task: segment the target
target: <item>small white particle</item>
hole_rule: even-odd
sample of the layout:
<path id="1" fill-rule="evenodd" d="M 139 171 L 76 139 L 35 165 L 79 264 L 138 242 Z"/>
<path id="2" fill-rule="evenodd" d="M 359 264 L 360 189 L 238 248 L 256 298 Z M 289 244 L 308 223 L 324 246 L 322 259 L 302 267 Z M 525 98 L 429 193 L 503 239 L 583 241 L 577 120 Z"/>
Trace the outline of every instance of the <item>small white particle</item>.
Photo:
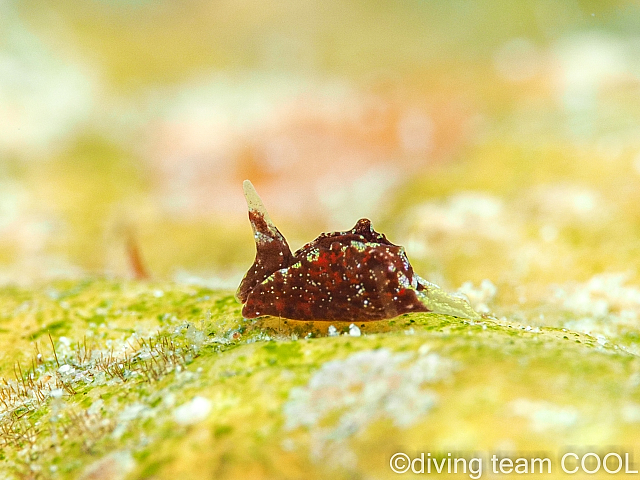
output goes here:
<path id="1" fill-rule="evenodd" d="M 361 336 L 361 332 L 359 328 L 354 324 L 352 322 L 349 327 L 349 335 L 352 336 L 356 337 Z"/>
<path id="2" fill-rule="evenodd" d="M 625 422 L 630 423 L 636 423 L 640 422 L 640 405 L 634 403 L 630 403 L 623 406 L 621 410 L 622 417 Z"/>
<path id="3" fill-rule="evenodd" d="M 52 398 L 59 399 L 57 398 L 62 398 L 63 394 L 63 390 L 59 388 L 55 388 L 57 389 L 52 389 L 49 394 Z"/>
<path id="4" fill-rule="evenodd" d="M 541 238 L 544 242 L 550 243 L 555 241 L 559 235 L 559 231 L 555 226 L 551 225 L 543 225 L 539 230 L 539 234 Z"/>
<path id="5" fill-rule="evenodd" d="M 181 405 L 174 410 L 173 413 L 174 420 L 181 425 L 191 425 L 199 422 L 205 419 L 211 410 L 212 406 L 211 401 L 206 398 L 200 396 L 196 396 L 190 401 Z"/>
<path id="6" fill-rule="evenodd" d="M 571 428 L 579 419 L 579 415 L 577 410 L 570 406 L 561 406 L 545 401 L 535 401 L 523 398 L 513 401 L 510 405 L 514 414 L 521 417 L 528 418 L 531 422 L 530 427 L 535 431 L 540 431 L 556 429 Z"/>
<path id="7" fill-rule="evenodd" d="M 59 367 L 58 372 L 62 374 L 68 374 L 73 373 L 74 370 L 73 367 L 67 364 L 66 364 Z"/>
<path id="8" fill-rule="evenodd" d="M 424 356 L 428 354 L 429 353 L 431 349 L 430 345 L 426 344 L 422 344 L 418 350 L 418 354 L 421 356 Z"/>
<path id="9" fill-rule="evenodd" d="M 334 325 L 330 325 L 328 328 L 328 336 L 337 336 L 339 335 L 337 330 Z"/>
<path id="10" fill-rule="evenodd" d="M 139 403 L 135 403 L 126 407 L 120 412 L 118 417 L 120 421 L 125 422 L 131 421 L 139 418 L 149 412 L 148 408 L 143 404 Z"/>
<path id="11" fill-rule="evenodd" d="M 123 450 L 113 452 L 95 461 L 86 467 L 83 472 L 78 478 L 84 480 L 102 478 L 107 478 L 117 480 L 128 478 L 131 471 L 136 467 L 136 463 L 129 451 Z M 56 470 L 50 469 L 52 472 Z"/>

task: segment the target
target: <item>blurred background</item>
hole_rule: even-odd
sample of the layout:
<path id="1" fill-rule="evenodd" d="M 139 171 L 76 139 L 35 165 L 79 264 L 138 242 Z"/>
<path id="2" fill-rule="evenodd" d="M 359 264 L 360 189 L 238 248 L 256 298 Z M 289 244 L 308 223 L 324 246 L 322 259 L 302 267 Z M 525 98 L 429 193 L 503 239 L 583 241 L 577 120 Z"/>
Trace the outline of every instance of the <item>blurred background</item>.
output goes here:
<path id="1" fill-rule="evenodd" d="M 640 241 L 640 4 L 635 1 L 427 1 L 379 2 L 357 1 L 298 1 L 0 0 L 0 282 L 20 284 L 60 277 L 104 276 L 132 277 L 126 239 L 132 234 L 152 278 L 204 283 L 233 290 L 253 259 L 254 248 L 240 182 L 251 179 L 276 223 L 295 250 L 321 232 L 350 229 L 360 217 L 366 217 L 393 242 L 404 245 L 418 274 L 452 289 L 487 278 L 517 294 L 517 285 L 583 279 L 602 271 L 624 271 L 635 278 Z"/>

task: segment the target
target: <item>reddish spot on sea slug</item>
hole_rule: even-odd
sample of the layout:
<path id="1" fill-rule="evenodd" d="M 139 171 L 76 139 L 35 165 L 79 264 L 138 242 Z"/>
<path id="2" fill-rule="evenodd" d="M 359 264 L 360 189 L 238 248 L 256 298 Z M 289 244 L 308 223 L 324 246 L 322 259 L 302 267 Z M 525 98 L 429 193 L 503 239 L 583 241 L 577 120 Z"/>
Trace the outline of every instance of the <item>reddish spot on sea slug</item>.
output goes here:
<path id="1" fill-rule="evenodd" d="M 297 320 L 323 320 L 366 321 L 388 319 L 402 314 L 414 312 L 432 312 L 473 319 L 480 318 L 463 297 L 448 294 L 438 287 L 415 274 L 403 248 L 388 241 L 385 235 L 375 231 L 368 219 L 360 219 L 351 230 L 323 234 L 293 253 L 284 237 L 272 222 L 251 182 L 246 180 L 243 185 L 257 250 L 254 263 L 245 275 L 236 293 L 238 300 L 243 303 L 242 316 L 248 319 L 268 315 Z"/>

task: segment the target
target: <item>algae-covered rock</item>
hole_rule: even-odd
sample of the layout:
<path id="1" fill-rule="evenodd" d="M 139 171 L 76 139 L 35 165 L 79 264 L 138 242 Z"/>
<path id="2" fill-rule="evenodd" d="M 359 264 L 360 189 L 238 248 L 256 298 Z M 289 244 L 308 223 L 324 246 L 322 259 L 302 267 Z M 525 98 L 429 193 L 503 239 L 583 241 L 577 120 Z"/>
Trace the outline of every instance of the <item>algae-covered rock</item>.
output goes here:
<path id="1" fill-rule="evenodd" d="M 60 282 L 29 290 L 6 288 L 0 291 L 1 365 L 0 435 L 3 478 L 394 478 L 389 461 L 399 451 L 414 459 L 421 454 L 482 458 L 485 475 L 491 466 L 490 454 L 515 457 L 539 451 L 551 460 L 553 474 L 561 475 L 560 458 L 569 444 L 578 449 L 591 445 L 633 446 L 640 441 L 640 361 L 624 345 L 556 326 L 532 326 L 487 316 L 475 321 L 428 313 L 409 314 L 378 322 L 305 322 L 266 317 L 245 321 L 231 292 L 217 292 L 194 286 L 107 281 Z"/>

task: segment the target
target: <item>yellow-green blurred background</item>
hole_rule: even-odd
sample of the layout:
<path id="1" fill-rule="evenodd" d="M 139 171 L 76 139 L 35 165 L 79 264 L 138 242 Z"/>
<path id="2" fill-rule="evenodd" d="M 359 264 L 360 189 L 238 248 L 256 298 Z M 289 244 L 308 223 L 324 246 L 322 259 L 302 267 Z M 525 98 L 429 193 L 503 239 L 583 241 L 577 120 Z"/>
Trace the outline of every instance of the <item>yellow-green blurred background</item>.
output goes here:
<path id="1" fill-rule="evenodd" d="M 348 229 L 363 215 L 396 243 L 404 244 L 418 273 L 452 287 L 490 277 L 496 284 L 581 279 L 602 271 L 630 271 L 633 277 L 640 242 L 640 4 L 635 1 L 269 1 L 208 1 L 0 0 L 0 282 L 23 283 L 55 277 L 132 276 L 126 253 L 126 236 L 132 231 L 152 276 L 233 288 L 253 258 L 253 245 L 240 184 L 250 178 L 294 249 L 323 231 Z"/>

